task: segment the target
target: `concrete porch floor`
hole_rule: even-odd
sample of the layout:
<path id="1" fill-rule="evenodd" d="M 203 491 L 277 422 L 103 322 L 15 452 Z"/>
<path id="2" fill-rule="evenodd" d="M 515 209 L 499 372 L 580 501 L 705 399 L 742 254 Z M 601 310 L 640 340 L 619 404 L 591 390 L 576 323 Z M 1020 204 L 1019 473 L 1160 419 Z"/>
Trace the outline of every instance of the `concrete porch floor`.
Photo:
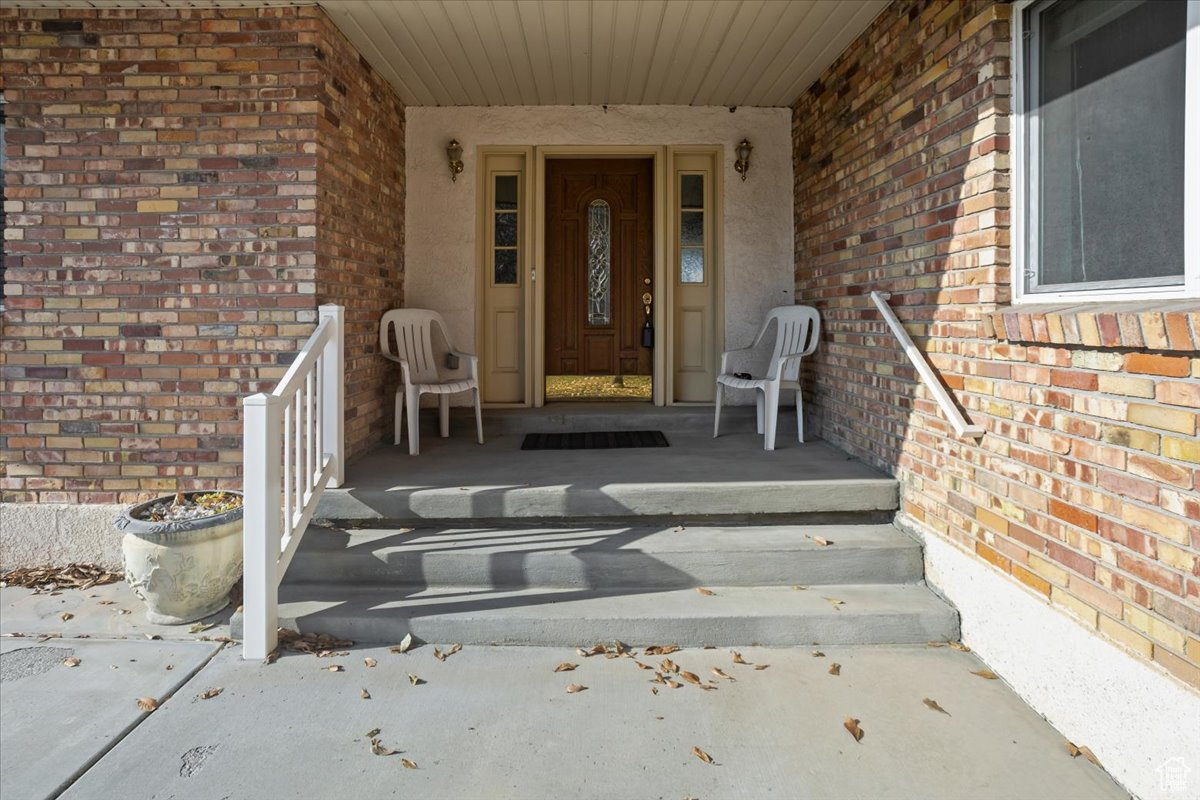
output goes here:
<path id="1" fill-rule="evenodd" d="M 985 668 L 977 656 L 942 646 L 822 646 L 818 657 L 811 648 L 739 648 L 746 664 L 735 664 L 729 648 L 687 649 L 669 655 L 674 662 L 719 686 L 714 691 L 656 686 L 630 658 L 578 657 L 573 648 L 469 646 L 440 663 L 428 644 L 401 655 L 382 647 L 352 647 L 331 659 L 285 652 L 273 666 L 243 662 L 238 648 L 219 643 L 225 625 L 191 635 L 185 626 L 159 641 L 144 638 L 162 627 L 148 626 L 128 588 L 119 583 L 89 592 L 33 597 L 24 589 L 4 588 L 0 749 L 5 798 L 291 798 L 320 800 L 327 797 L 537 798 L 887 798 L 939 800 L 1104 800 L 1129 796 L 1098 767 L 1068 754 L 1063 737 L 1003 684 L 971 673 Z M 118 636 L 106 622 L 116 606 L 133 609 Z M 402 752 L 391 756 L 372 755 L 368 732 L 378 728 L 382 745 Z M 856 743 L 842 725 L 848 716 L 859 720 L 865 737 Z M 160 707 L 149 714 L 137 709 L 138 697 L 153 697 Z M 713 757 L 715 765 L 704 764 L 690 752 L 696 746 Z M 574 672 L 553 672 L 559 662 L 577 663 Z M 658 667 L 663 657 L 639 656 L 638 661 Z M 59 616 L 65 607 L 79 613 L 66 623 Z M 571 682 L 588 687 L 575 695 L 565 692 Z M 715 677 L 710 668 L 718 667 L 737 681 Z M 81 659 L 75 668 L 61 663 L 68 655 Z M 925 706 L 924 698 L 936 701 L 946 714 Z M 54 632 L 64 637 L 39 642 L 40 635 Z M 404 769 L 399 759 L 412 759 L 418 769 Z M 208 689 L 222 690 L 212 699 L 199 698 Z"/>
<path id="2" fill-rule="evenodd" d="M 435 417 L 429 413 L 423 418 L 420 455 L 409 456 L 406 438 L 400 446 L 382 445 L 348 465 L 343 488 L 326 491 L 316 516 L 344 520 L 370 520 L 546 518 L 721 517 L 816 514 L 834 512 L 880 512 L 881 521 L 897 504 L 897 484 L 893 479 L 816 440 L 797 442 L 793 409 L 782 409 L 776 451 L 763 451 L 762 437 L 754 432 L 753 408 L 727 408 L 720 438 L 711 438 L 712 408 L 658 408 L 645 404 L 579 404 L 485 412 L 485 445 L 475 444 L 472 421 L 457 411 L 452 415 L 451 438 L 437 437 Z M 608 450 L 521 451 L 524 433 L 586 430 L 664 430 L 670 447 Z"/>

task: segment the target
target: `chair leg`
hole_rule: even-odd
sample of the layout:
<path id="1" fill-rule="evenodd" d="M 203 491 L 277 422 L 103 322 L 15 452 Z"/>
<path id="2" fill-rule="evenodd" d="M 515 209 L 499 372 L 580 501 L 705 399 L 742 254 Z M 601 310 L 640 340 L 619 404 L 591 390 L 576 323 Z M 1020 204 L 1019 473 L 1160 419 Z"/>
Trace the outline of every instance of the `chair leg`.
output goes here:
<path id="1" fill-rule="evenodd" d="M 764 388 L 763 399 L 765 407 L 765 418 L 764 449 L 772 452 L 775 448 L 778 417 L 779 387 L 774 384 L 769 384 Z"/>
<path id="2" fill-rule="evenodd" d="M 477 432 L 477 441 L 480 445 L 484 444 L 484 439 L 481 408 L 481 400 L 479 387 L 472 388 Z"/>
<path id="3" fill-rule="evenodd" d="M 439 424 L 440 428 L 439 432 L 441 437 L 445 438 L 449 437 L 449 395 L 443 394 L 439 396 Z"/>
<path id="4" fill-rule="evenodd" d="M 408 406 L 407 413 L 409 444 L 409 449 L 410 455 L 419 455 L 419 422 L 420 394 L 416 391 L 408 391 L 406 399 Z"/>
<path id="5" fill-rule="evenodd" d="M 715 414 L 714 421 L 713 438 L 717 438 L 719 434 L 720 419 L 723 405 L 723 385 L 718 382 L 716 386 L 715 405 Z"/>
<path id="6" fill-rule="evenodd" d="M 756 391 L 757 433 L 761 435 L 764 434 L 764 415 L 765 391 Z"/>
<path id="7" fill-rule="evenodd" d="M 404 393 L 402 388 L 395 393 L 394 408 L 394 445 L 398 445 L 401 443 L 403 428 L 403 415 Z"/>
<path id="8" fill-rule="evenodd" d="M 797 419 L 798 435 L 798 442 L 804 443 L 804 433 L 803 402 L 801 390 L 797 389 L 795 402 Z"/>

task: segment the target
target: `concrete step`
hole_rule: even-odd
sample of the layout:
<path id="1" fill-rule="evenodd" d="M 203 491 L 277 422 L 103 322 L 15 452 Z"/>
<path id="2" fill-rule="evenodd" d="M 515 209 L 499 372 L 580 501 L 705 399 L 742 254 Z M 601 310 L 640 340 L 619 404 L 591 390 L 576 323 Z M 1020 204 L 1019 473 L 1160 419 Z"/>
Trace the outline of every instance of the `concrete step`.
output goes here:
<path id="1" fill-rule="evenodd" d="M 744 586 L 790 586 L 794 584 L 903 583 L 919 581 L 923 574 L 921 544 L 888 524 L 871 525 L 631 525 L 496 526 L 339 529 L 310 527 L 286 575 L 289 583 L 335 583 L 405 587 L 464 586 L 503 589 L 530 587 L 588 589 L 592 587 L 678 589 L 717 584 Z M 832 543 L 817 545 L 815 536 Z"/>
<path id="2" fill-rule="evenodd" d="M 667 432 L 711 433 L 714 419 L 714 407 L 710 405 L 658 407 L 648 403 L 616 402 L 558 402 L 539 408 L 486 409 L 483 414 L 486 435 L 522 435 L 533 432 L 553 433 L 616 430 L 661 430 Z M 722 433 L 755 433 L 757 429 L 755 406 L 726 406 L 722 413 Z M 456 408 L 451 411 L 452 435 L 473 435 L 475 422 L 472 408 Z M 780 407 L 778 424 L 779 436 L 796 437 L 796 419 L 794 406 Z M 434 435 L 437 427 L 435 409 L 427 409 L 422 412 L 422 435 Z"/>
<path id="3" fill-rule="evenodd" d="M 729 434 L 713 440 L 710 433 L 668 433 L 669 447 L 625 450 L 559 451 L 521 451 L 521 436 L 498 436 L 479 447 L 472 437 L 422 437 L 420 456 L 407 456 L 407 447 L 381 447 L 349 465 L 345 486 L 324 492 L 316 516 L 333 520 L 381 520 L 628 519 L 637 517 L 686 519 L 790 517 L 808 514 L 846 513 L 871 515 L 853 521 L 887 522 L 898 505 L 898 482 L 821 442 L 786 442 L 781 435 L 778 451 L 763 452 L 761 438 L 752 434 Z"/>
<path id="4" fill-rule="evenodd" d="M 472 587 L 444 587 L 421 591 L 372 587 L 289 584 L 281 588 L 280 624 L 307 632 L 323 632 L 364 642 L 396 643 L 409 633 L 419 640 L 479 645 L 494 644 L 572 646 L 617 640 L 636 646 L 671 643 L 683 646 L 901 644 L 956 640 L 959 634 L 957 613 L 922 584 L 811 586 L 802 591 L 786 587 L 708 587 L 714 594 L 707 597 L 690 588 L 662 591 L 550 589 L 491 590 Z"/>

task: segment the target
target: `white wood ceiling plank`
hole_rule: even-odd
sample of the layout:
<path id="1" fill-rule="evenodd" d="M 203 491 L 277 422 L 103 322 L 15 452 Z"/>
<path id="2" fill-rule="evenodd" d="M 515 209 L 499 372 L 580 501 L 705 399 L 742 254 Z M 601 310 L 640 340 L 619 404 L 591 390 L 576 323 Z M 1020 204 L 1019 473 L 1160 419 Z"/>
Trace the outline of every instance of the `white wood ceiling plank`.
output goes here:
<path id="1" fill-rule="evenodd" d="M 528 61 L 531 78 L 534 84 L 536 104 L 553 104 L 555 96 L 554 79 L 549 49 L 547 43 L 541 0 L 515 0 L 514 4 L 518 15 Z"/>
<path id="2" fill-rule="evenodd" d="M 443 83 L 449 92 L 448 105 L 479 105 L 486 104 L 482 88 L 474 79 L 467 64 L 455 62 L 454 54 L 458 45 L 453 40 L 443 41 L 435 30 L 426 9 L 433 14 L 435 19 L 442 19 L 433 3 L 415 3 L 391 3 L 385 7 L 386 13 L 395 14 L 399 19 L 403 28 L 409 32 L 411 40 L 423 57 L 442 78 Z"/>
<path id="3" fill-rule="evenodd" d="M 457 44 L 456 58 L 466 62 L 474 79 L 482 87 L 485 105 L 507 105 L 515 102 L 515 98 L 510 102 L 495 65 L 491 61 L 476 25 L 472 9 L 474 4 L 463 0 L 440 0 L 436 5 L 450 31 L 449 35 Z M 435 11 L 430 19 L 437 19 Z M 510 83 L 508 88 L 511 93 L 513 87 Z"/>
<path id="4" fill-rule="evenodd" d="M 820 44 L 823 36 L 827 36 L 840 27 L 838 20 L 844 9 L 849 17 L 850 6 L 826 0 L 818 0 L 811 13 L 804 19 L 804 24 L 794 30 L 779 54 L 762 73 L 746 96 L 745 104 L 753 105 L 765 103 L 769 105 L 785 105 L 789 102 L 777 98 L 772 90 L 782 81 L 786 83 L 785 77 L 799 64 L 807 63 L 808 54 Z"/>
<path id="5" fill-rule="evenodd" d="M 571 90 L 569 103 L 576 104 L 588 104 L 591 84 L 591 57 L 592 35 L 591 3 L 586 0 L 567 0 L 564 4 L 566 11 L 566 35 L 565 43 L 569 50 L 571 69 Z"/>
<path id="6" fill-rule="evenodd" d="M 878 15 L 888 4 L 888 0 L 872 0 L 857 5 L 852 16 L 846 20 L 838 32 L 822 40 L 824 44 L 801 65 L 794 80 L 776 92 L 776 96 L 791 98 L 785 102 L 790 105 L 815 82 L 827 65 L 832 63 L 851 43 Z"/>
<path id="7" fill-rule="evenodd" d="M 730 58 L 721 60 L 721 66 L 714 66 L 713 73 L 707 82 L 711 84 L 707 91 L 710 104 L 737 105 L 735 91 L 737 84 L 743 77 L 747 68 L 761 52 L 763 44 L 787 13 L 789 4 L 778 0 L 768 0 L 760 5 L 744 37 Z"/>
<path id="8" fill-rule="evenodd" d="M 704 70 L 687 102 L 692 105 L 721 105 L 724 98 L 716 89 L 727 76 L 732 65 L 740 63 L 739 56 L 748 49 L 746 44 L 758 25 L 764 31 L 769 28 L 769 23 L 763 20 L 767 0 L 740 0 L 737 9 L 720 46 Z"/>
<path id="9" fill-rule="evenodd" d="M 724 48 L 744 4 L 742 0 L 726 0 L 712 4 L 703 31 L 694 47 L 682 75 L 679 89 L 674 95 L 672 101 L 677 104 L 692 104 L 698 89 L 711 68 L 719 52 Z"/>
<path id="10" fill-rule="evenodd" d="M 610 103 L 616 29 L 616 0 L 591 0 L 591 57 L 589 99 L 589 104 L 605 104 Z"/>
<path id="11" fill-rule="evenodd" d="M 509 66 L 515 76 L 521 105 L 535 105 L 540 103 L 537 82 L 530 55 L 528 36 L 515 0 L 491 0 L 492 17 L 506 49 Z"/>
<path id="12" fill-rule="evenodd" d="M 539 2 L 538 5 L 543 18 L 543 28 L 545 35 L 544 46 L 549 55 L 553 75 L 554 95 L 553 103 L 557 105 L 569 105 L 573 103 L 572 57 L 569 48 L 563 45 L 568 42 L 567 25 L 567 7 L 561 3 Z"/>
<path id="13" fill-rule="evenodd" d="M 777 22 L 761 40 L 753 57 L 734 72 L 739 73 L 730 94 L 732 105 L 749 105 L 749 95 L 765 73 L 780 57 L 788 43 L 797 30 L 803 29 L 805 22 L 817 4 L 814 0 L 794 0 L 783 5 L 783 13 Z"/>
<path id="14" fill-rule="evenodd" d="M 654 46 L 660 36 L 666 13 L 666 0 L 648 0 L 644 2 L 637 2 L 634 22 L 632 50 L 624 85 L 620 88 L 620 103 L 637 104 L 644 93 L 644 78 L 654 54 Z"/>
<path id="15" fill-rule="evenodd" d="M 666 77 L 675 59 L 680 42 L 683 27 L 691 6 L 691 1 L 673 0 L 666 3 L 664 18 L 658 30 L 657 40 L 653 46 L 653 54 L 647 70 L 641 91 L 636 102 L 640 104 L 660 104 L 660 92 Z"/>
<path id="16" fill-rule="evenodd" d="M 482 44 L 482 50 L 488 65 L 501 90 L 502 102 L 493 98 L 492 105 L 511 104 L 525 104 L 526 90 L 517 76 L 512 57 L 520 54 L 521 41 L 519 34 L 511 40 L 497 18 L 495 3 L 487 0 L 473 0 L 465 4 L 472 20 L 473 32 Z"/>
<path id="17" fill-rule="evenodd" d="M 372 57 L 371 53 L 364 53 L 375 67 L 386 76 L 389 71 L 398 74 L 398 80 L 409 91 L 401 90 L 394 81 L 404 104 L 429 105 L 438 105 L 447 103 L 448 93 L 436 73 L 429 66 L 418 50 L 405 45 L 406 32 L 394 16 L 385 13 L 382 17 L 376 13 L 374 4 L 364 2 L 344 3 L 347 8 L 347 16 L 353 24 L 358 25 L 366 39 L 380 44 L 375 53 L 386 55 L 387 61 L 383 68 Z"/>

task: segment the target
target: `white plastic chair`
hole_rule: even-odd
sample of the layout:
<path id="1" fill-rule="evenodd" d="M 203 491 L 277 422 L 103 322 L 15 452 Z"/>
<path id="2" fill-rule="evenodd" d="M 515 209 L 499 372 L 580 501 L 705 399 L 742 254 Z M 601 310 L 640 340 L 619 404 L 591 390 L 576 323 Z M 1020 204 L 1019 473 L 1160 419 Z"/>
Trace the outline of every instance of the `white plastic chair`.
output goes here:
<path id="1" fill-rule="evenodd" d="M 474 355 L 455 351 L 450 343 L 447 327 L 441 315 L 434 311 L 418 309 L 393 309 L 384 313 L 379 328 L 380 349 L 384 357 L 401 365 L 403 382 L 395 393 L 395 429 L 394 444 L 400 444 L 405 401 L 408 405 L 407 412 L 410 456 L 419 454 L 419 420 L 420 396 L 427 393 L 439 395 L 440 436 L 449 437 L 449 395 L 470 390 L 473 394 L 478 444 L 484 443 L 478 380 L 478 358 Z M 464 379 L 443 380 L 439 375 L 432 344 L 432 328 L 435 324 L 440 328 L 453 355 L 467 362 L 468 376 Z M 397 351 L 392 349 L 391 330 L 394 326 Z"/>
<path id="2" fill-rule="evenodd" d="M 820 335 L 820 319 L 817 310 L 811 307 L 793 305 L 773 308 L 768 314 L 754 342 L 750 347 L 726 351 L 722 355 L 720 373 L 717 378 L 714 429 L 714 438 L 718 437 L 723 400 L 723 387 L 757 390 L 757 429 L 759 434 L 764 434 L 764 449 L 770 451 L 775 449 L 778 409 L 781 391 L 785 389 L 794 389 L 796 393 L 796 414 L 800 442 L 804 442 L 802 396 L 799 378 L 802 359 L 815 351 Z M 727 371 L 729 355 L 753 351 L 764 338 L 773 321 L 777 329 L 775 347 L 764 378 L 743 378 Z"/>

